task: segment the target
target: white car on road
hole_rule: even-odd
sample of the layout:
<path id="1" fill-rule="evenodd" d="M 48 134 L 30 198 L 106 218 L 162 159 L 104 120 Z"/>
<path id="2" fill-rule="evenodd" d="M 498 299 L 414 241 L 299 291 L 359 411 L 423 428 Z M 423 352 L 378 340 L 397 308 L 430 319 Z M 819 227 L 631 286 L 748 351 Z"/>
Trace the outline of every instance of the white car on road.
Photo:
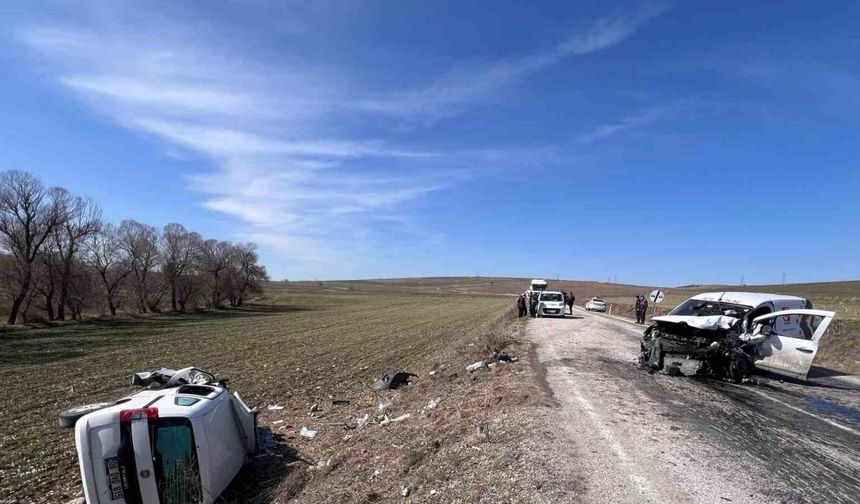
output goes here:
<path id="1" fill-rule="evenodd" d="M 605 312 L 606 308 L 605 301 L 602 299 L 595 297 L 593 297 L 585 303 L 585 307 L 586 311 L 594 311 Z"/>
<path id="2" fill-rule="evenodd" d="M 565 317 L 565 311 L 564 296 L 563 292 L 549 291 L 540 292 L 540 296 L 538 300 L 538 307 L 537 314 L 539 317 L 546 316 L 556 316 Z"/>
<path id="3" fill-rule="evenodd" d="M 739 381 L 758 368 L 793 378 L 806 379 L 822 337 L 835 316 L 835 312 L 812 309 L 811 301 L 799 297 L 774 294 L 738 292 L 712 292 L 700 294 L 684 302 L 667 315 L 655 317 L 643 335 L 641 361 L 648 369 L 683 375 L 707 374 L 720 378 L 726 377 Z"/>
<path id="4" fill-rule="evenodd" d="M 224 382 L 195 367 L 177 371 L 162 369 L 149 373 L 136 373 L 134 383 L 150 388 L 110 403 L 92 404 L 60 413 L 60 425 L 75 428 L 75 439 L 85 497 L 88 504 L 162 504 L 166 502 L 205 504 L 214 502 L 243 466 L 257 451 L 256 411 L 249 408 L 235 392 L 231 395 Z"/>

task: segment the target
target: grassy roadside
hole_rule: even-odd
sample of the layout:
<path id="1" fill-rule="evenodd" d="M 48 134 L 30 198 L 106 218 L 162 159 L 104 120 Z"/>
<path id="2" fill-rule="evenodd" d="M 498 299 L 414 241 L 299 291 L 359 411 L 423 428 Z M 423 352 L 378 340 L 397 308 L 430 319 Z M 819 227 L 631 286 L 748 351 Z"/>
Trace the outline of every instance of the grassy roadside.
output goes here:
<path id="1" fill-rule="evenodd" d="M 72 432 L 56 426 L 56 412 L 73 405 L 115 399 L 134 390 L 128 385 L 133 372 L 164 366 L 178 368 L 193 364 L 231 378 L 231 386 L 262 410 L 263 424 L 279 420 L 265 408 L 271 404 L 287 405 L 283 413 L 305 417 L 314 403 L 327 410 L 333 399 L 350 400 L 350 408 L 370 407 L 368 387 L 386 370 L 408 370 L 424 378 L 431 369 L 456 368 L 471 358 L 469 351 L 486 352 L 487 338 L 499 325 L 499 316 L 510 309 L 510 299 L 492 297 L 346 294 L 278 294 L 265 303 L 238 310 L 184 316 L 162 315 L 136 320 L 96 321 L 74 325 L 0 334 L 0 379 L 12 386 L 0 401 L 0 502 L 62 502 L 75 496 L 79 487 Z M 316 450 L 343 437 L 334 429 L 321 429 L 320 437 L 304 448 L 295 433 L 302 426 L 291 420 L 273 429 L 285 444 L 315 460 L 321 456 Z M 275 500 L 279 494 L 262 494 L 288 480 L 294 466 L 285 463 L 266 473 L 267 481 L 247 480 L 241 495 L 261 494 L 260 500 Z M 472 377 L 461 373 L 444 384 L 454 396 L 458 387 L 473 387 Z M 420 390 L 426 385 L 428 394 L 436 393 L 429 379 L 409 390 Z"/>

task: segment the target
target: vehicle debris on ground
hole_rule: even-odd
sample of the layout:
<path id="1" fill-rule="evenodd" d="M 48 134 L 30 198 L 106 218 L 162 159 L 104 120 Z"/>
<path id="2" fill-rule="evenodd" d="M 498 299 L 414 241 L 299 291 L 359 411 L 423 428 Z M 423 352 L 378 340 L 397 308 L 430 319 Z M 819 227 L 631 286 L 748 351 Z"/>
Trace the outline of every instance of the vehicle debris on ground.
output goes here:
<path id="1" fill-rule="evenodd" d="M 406 372 L 395 372 L 391 371 L 383 374 L 381 378 L 373 385 L 373 390 L 377 391 L 395 389 L 408 384 L 411 378 L 417 377 L 417 374 Z"/>
<path id="2" fill-rule="evenodd" d="M 258 450 L 257 427 L 257 410 L 249 408 L 237 393 L 228 391 L 226 380 L 198 368 L 190 367 L 176 371 L 164 368 L 134 375 L 132 383 L 147 389 L 112 402 L 75 408 L 59 414 L 61 425 L 75 428 L 75 440 L 85 498 L 91 504 L 117 501 L 142 504 L 179 503 L 211 503 L 220 495 L 244 464 L 252 459 Z"/>
<path id="3" fill-rule="evenodd" d="M 650 371 L 657 371 L 672 375 L 704 375 L 741 382 L 758 368 L 792 378 L 805 379 L 811 367 L 821 339 L 835 316 L 835 312 L 812 309 L 812 302 L 803 298 L 773 294 L 737 292 L 715 292 L 697 295 L 681 304 L 667 315 L 652 318 L 653 323 L 645 330 L 641 343 L 640 364 Z"/>

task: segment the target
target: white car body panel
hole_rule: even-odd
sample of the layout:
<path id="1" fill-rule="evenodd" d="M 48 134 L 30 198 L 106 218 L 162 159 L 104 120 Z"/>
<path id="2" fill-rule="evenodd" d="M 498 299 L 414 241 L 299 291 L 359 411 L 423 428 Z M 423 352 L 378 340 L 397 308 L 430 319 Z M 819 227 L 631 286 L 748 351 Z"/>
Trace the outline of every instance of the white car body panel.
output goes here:
<path id="1" fill-rule="evenodd" d="M 775 373 L 801 379 L 805 379 L 811 367 L 822 337 L 835 317 L 835 312 L 822 310 L 794 309 L 775 312 L 755 318 L 753 322 L 754 331 L 758 331 L 769 320 L 781 321 L 788 317 L 795 317 L 799 320 L 804 317 L 821 317 L 820 321 L 815 328 L 810 339 L 795 335 L 784 335 L 779 332 L 779 326 L 775 323 L 772 333 L 756 346 L 757 351 L 756 366 Z M 783 326 L 793 331 L 793 326 L 787 323 Z"/>

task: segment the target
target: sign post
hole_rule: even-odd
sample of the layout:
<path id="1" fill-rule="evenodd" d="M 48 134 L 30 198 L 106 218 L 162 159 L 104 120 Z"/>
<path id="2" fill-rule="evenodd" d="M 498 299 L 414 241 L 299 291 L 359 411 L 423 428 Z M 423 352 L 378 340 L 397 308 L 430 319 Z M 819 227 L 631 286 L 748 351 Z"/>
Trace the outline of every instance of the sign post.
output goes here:
<path id="1" fill-rule="evenodd" d="M 661 302 L 664 298 L 664 294 L 662 290 L 658 289 L 651 292 L 649 296 L 653 304 L 652 315 L 652 319 L 656 312 L 656 305 Z"/>

